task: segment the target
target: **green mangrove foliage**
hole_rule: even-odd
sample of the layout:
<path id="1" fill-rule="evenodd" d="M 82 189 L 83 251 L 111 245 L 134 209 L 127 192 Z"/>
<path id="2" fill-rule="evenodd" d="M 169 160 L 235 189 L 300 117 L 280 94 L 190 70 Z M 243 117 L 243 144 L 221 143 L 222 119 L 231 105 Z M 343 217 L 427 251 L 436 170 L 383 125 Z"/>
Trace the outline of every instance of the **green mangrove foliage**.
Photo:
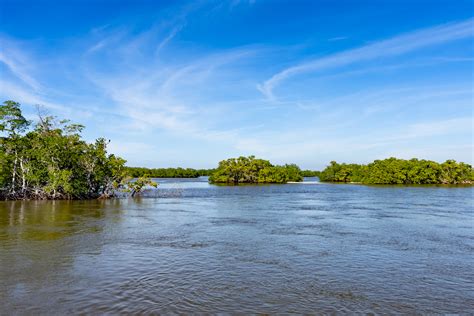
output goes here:
<path id="1" fill-rule="evenodd" d="M 320 175 L 320 171 L 308 170 L 302 170 L 301 173 L 302 176 L 305 177 L 319 177 Z"/>
<path id="2" fill-rule="evenodd" d="M 107 141 L 101 137 L 93 143 L 88 143 L 80 138 L 84 126 L 71 123 L 67 120 L 58 121 L 55 117 L 39 115 L 39 122 L 34 125 L 23 116 L 19 103 L 12 101 L 5 101 L 0 107 L 0 199 L 82 199 L 114 196 L 120 190 L 129 190 L 126 179 L 125 160 L 112 154 L 107 153 Z"/>
<path id="3" fill-rule="evenodd" d="M 291 181 L 295 182 L 303 180 L 300 169 L 297 165 L 289 164 L 282 166 L 274 166 L 269 161 L 261 159 L 257 159 L 253 156 L 246 157 L 232 158 L 219 162 L 218 168 L 212 173 L 209 179 L 209 182 L 214 183 L 237 184 L 248 183 L 286 183 Z"/>
<path id="4" fill-rule="evenodd" d="M 125 186 L 125 191 L 130 192 L 131 196 L 134 197 L 142 192 L 145 187 L 148 186 L 154 187 L 156 188 L 158 184 L 150 179 L 149 177 L 145 175 L 145 176 L 137 178 L 135 181 L 128 181 Z"/>
<path id="5" fill-rule="evenodd" d="M 125 167 L 127 174 L 135 178 L 141 177 L 146 175 L 152 178 L 196 178 L 202 176 L 211 176 L 216 169 L 204 169 L 182 168 L 155 168 L 133 167 Z M 321 171 L 305 170 L 300 171 L 302 177 L 318 177 Z"/>
<path id="6" fill-rule="evenodd" d="M 438 163 L 433 161 L 413 159 L 408 160 L 393 158 L 378 160 L 366 165 L 338 163 L 333 161 L 319 175 L 321 181 L 334 182 L 355 182 L 367 184 L 474 184 L 474 171 L 471 165 L 461 162 L 457 162 L 453 160 L 448 160 L 443 163 Z"/>
<path id="7" fill-rule="evenodd" d="M 128 174 L 133 177 L 141 177 L 147 175 L 152 178 L 196 178 L 200 176 L 209 176 L 215 169 L 203 169 L 181 168 L 154 168 L 132 167 L 125 167 Z"/>

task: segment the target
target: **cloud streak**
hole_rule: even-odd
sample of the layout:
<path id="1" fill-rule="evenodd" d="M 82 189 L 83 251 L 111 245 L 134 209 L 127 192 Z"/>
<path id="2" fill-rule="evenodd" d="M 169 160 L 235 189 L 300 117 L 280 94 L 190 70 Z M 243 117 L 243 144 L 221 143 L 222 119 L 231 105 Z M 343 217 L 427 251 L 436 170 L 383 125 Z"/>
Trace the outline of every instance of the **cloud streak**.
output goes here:
<path id="1" fill-rule="evenodd" d="M 30 75 L 31 71 L 31 65 L 19 49 L 15 48 L 12 42 L 2 38 L 0 38 L 0 45 L 3 51 L 0 51 L 0 62 L 5 65 L 14 76 L 19 79 L 31 89 L 37 91 L 42 88 L 40 84 Z"/>
<path id="2" fill-rule="evenodd" d="M 261 84 L 256 87 L 267 99 L 275 100 L 274 89 L 284 81 L 293 76 L 309 72 L 314 72 L 320 70 L 348 65 L 369 60 L 400 55 L 429 46 L 436 45 L 461 39 L 473 37 L 474 19 L 469 19 L 461 22 L 446 24 L 420 30 L 392 38 L 367 45 L 362 47 L 349 50 L 326 57 L 320 58 L 291 67 L 279 72 Z"/>
<path id="3" fill-rule="evenodd" d="M 320 167 L 332 159 L 363 162 L 403 148 L 438 148 L 439 156 L 458 159 L 467 157 L 465 144 L 472 140 L 472 109 L 472 86 L 466 64 L 472 62 L 466 42 L 450 46 L 451 41 L 472 37 L 473 19 L 424 29 L 295 65 L 276 73 L 272 69 L 283 69 L 291 58 L 307 58 L 307 51 L 299 46 L 269 42 L 246 43 L 226 39 L 225 46 L 198 40 L 203 38 L 193 21 L 200 14 L 190 14 L 194 7 L 182 9 L 178 16 L 151 17 L 133 24 L 108 25 L 56 46 L 46 57 L 44 48 L 49 44 L 36 40 L 31 42 L 10 40 L 1 42 L 0 63 L 0 95 L 28 105 L 43 104 L 55 114 L 72 118 L 85 124 L 88 140 L 102 135 L 113 140 L 110 150 L 124 156 L 133 165 L 163 166 L 187 161 L 193 168 L 200 158 L 204 167 L 211 167 L 219 160 L 230 156 L 256 154 L 278 163 L 295 162 L 306 168 Z M 316 72 L 317 76 L 309 78 L 313 88 L 300 91 L 289 84 L 275 99 L 276 89 L 291 77 Z M 229 4 L 219 5 L 205 19 L 229 13 Z M 441 51 L 428 50 L 415 54 L 416 50 L 439 44 L 446 44 Z M 448 145 L 455 145 L 457 156 L 451 157 L 441 149 Z M 344 38 L 327 39 L 324 35 L 319 45 L 333 46 L 330 42 Z M 264 2 L 251 8 L 242 4 L 242 10 L 258 9 Z M 354 38 L 349 30 L 341 30 L 341 34 Z M 342 67 L 359 63 L 364 67 Z M 407 54 L 407 58 L 388 58 Z M 241 10 L 236 8 L 233 13 L 236 17 Z M 260 92 L 254 87 L 260 82 Z M 208 35 L 214 41 L 215 33 Z M 376 60 L 368 65 L 361 63 Z"/>

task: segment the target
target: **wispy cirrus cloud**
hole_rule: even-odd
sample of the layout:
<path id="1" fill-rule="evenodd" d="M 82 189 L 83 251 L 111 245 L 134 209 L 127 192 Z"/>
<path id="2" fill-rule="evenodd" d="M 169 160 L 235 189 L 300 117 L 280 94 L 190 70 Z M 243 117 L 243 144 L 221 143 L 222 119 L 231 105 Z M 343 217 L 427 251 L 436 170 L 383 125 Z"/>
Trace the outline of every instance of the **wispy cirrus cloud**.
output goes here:
<path id="1" fill-rule="evenodd" d="M 400 55 L 422 48 L 461 39 L 473 37 L 474 19 L 469 19 L 461 22 L 445 24 L 397 36 L 390 39 L 377 42 L 361 47 L 344 51 L 340 53 L 317 59 L 284 69 L 256 87 L 261 91 L 263 95 L 269 99 L 275 99 L 274 89 L 284 81 L 293 76 L 308 72 L 313 72 L 324 69 L 337 67 L 368 60 Z"/>
<path id="2" fill-rule="evenodd" d="M 215 53 L 209 53 L 197 58 L 175 64 L 156 59 L 153 54 L 145 56 L 145 60 L 141 59 L 137 62 L 132 59 L 126 65 L 103 69 L 88 61 L 89 55 L 83 60 L 85 75 L 98 89 L 107 95 L 114 103 L 117 111 L 130 119 L 128 126 L 143 130 L 152 130 L 158 128 L 181 134 L 193 135 L 193 137 L 214 138 L 218 135 L 227 134 L 222 131 L 216 132 L 209 126 L 213 123 L 202 119 L 209 113 L 212 103 L 201 104 L 205 98 L 202 94 L 203 90 L 219 85 L 221 90 L 226 88 L 223 82 L 218 83 L 219 77 L 227 72 L 221 68 L 233 68 L 233 65 L 254 55 L 259 49 L 243 47 Z M 130 41 L 126 38 L 120 42 L 121 50 L 112 53 L 108 52 L 108 57 L 119 60 L 126 60 L 130 51 L 142 49 L 136 40 Z"/>
<path id="3" fill-rule="evenodd" d="M 344 36 L 339 36 L 337 37 L 329 38 L 328 41 L 332 42 L 336 41 L 340 41 L 348 39 L 348 37 Z"/>
<path id="4" fill-rule="evenodd" d="M 175 15 L 153 13 L 132 23 L 110 23 L 54 47 L 45 58 L 45 44 L 38 40 L 21 42 L 13 40 L 1 41 L 0 64 L 0 95 L 17 100 L 28 105 L 43 104 L 55 114 L 71 118 L 85 124 L 88 139 L 102 136 L 112 139 L 110 151 L 123 155 L 133 165 L 164 166 L 184 161 L 194 168 L 198 156 L 204 167 L 211 167 L 219 160 L 230 156 L 256 154 L 278 163 L 295 162 L 306 168 L 319 168 L 332 159 L 364 162 L 398 150 L 426 152 L 431 148 L 441 158 L 449 156 L 449 151 L 442 149 L 450 145 L 459 159 L 472 160 L 465 146 L 472 138 L 472 79 L 466 70 L 473 60 L 465 41 L 451 49 L 453 41 L 472 37 L 473 19 L 432 27 L 308 61 L 309 50 L 317 49 L 289 41 L 244 43 L 245 37 L 215 43 L 214 21 L 207 25 L 207 19 L 222 22 L 222 14 L 249 14 L 261 5 L 250 6 L 248 1 L 210 3 L 203 1 L 177 11 Z M 207 16 L 196 24 L 209 30 L 205 39 L 193 22 L 193 11 L 202 6 L 206 9 L 199 12 Z M 317 41 L 326 50 L 343 38 L 328 39 L 327 33 Z M 299 80 L 283 86 L 286 80 L 302 74 L 309 74 Z M 353 39 L 350 30 L 341 29 L 339 33 Z M 421 50 L 435 45 L 445 45 L 439 50 Z"/>
<path id="5" fill-rule="evenodd" d="M 21 82 L 29 87 L 29 89 L 36 91 L 40 90 L 42 88 L 38 81 L 32 77 L 31 73 L 32 71 L 32 65 L 29 60 L 15 42 L 4 38 L 0 38 L 0 47 L 2 48 L 0 52 L 0 61 L 11 73 L 14 77 L 18 78 Z"/>
<path id="6" fill-rule="evenodd" d="M 25 103 L 39 105 L 39 104 L 52 110 L 63 112 L 67 110 L 66 107 L 48 99 L 47 96 L 46 88 L 34 74 L 41 73 L 41 70 L 31 56 L 24 52 L 26 44 L 4 37 L 0 37 L 0 93 L 12 100 L 20 100 Z"/>
<path id="7" fill-rule="evenodd" d="M 8 80 L 0 80 L 0 92 L 4 95 L 9 96 L 10 99 L 15 100 L 20 100 L 23 102 L 28 104 L 41 105 L 50 109 L 63 112 L 67 109 L 64 106 L 47 100 L 43 97 L 34 92 L 31 92 L 31 90 L 7 81 Z"/>

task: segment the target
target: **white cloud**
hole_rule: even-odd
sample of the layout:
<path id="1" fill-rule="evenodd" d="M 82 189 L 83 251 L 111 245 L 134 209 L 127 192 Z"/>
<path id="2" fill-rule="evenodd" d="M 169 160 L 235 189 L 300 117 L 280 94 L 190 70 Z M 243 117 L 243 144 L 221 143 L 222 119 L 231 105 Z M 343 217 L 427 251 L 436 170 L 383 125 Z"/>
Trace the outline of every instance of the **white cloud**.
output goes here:
<path id="1" fill-rule="evenodd" d="M 63 113 L 68 111 L 68 108 L 53 102 L 48 101 L 36 93 L 31 91 L 31 89 L 25 89 L 25 88 L 7 81 L 5 80 L 0 80 L 0 95 L 11 100 L 19 100 L 23 103 L 35 105 L 39 105 L 43 106 L 52 110 L 63 112 Z"/>
<path id="2" fill-rule="evenodd" d="M 201 89 L 216 86 L 222 87 L 224 83 L 219 83 L 215 77 L 216 73 L 222 74 L 221 67 L 230 67 L 235 63 L 254 55 L 257 49 L 243 47 L 216 53 L 207 54 L 199 58 L 177 64 L 166 63 L 149 56 L 145 62 L 132 60 L 124 67 L 118 65 L 112 69 L 100 70 L 94 62 L 88 62 L 87 54 L 84 58 L 86 77 L 110 98 L 116 106 L 119 113 L 129 118 L 132 123 L 127 123 L 128 127 L 144 130 L 163 129 L 174 133 L 211 140 L 222 139 L 223 135 L 233 134 L 226 131 L 214 131 L 208 121 L 203 119 L 203 107 L 208 111 L 212 104 L 201 105 L 198 100 L 203 98 Z M 124 60 L 129 51 L 136 49 L 141 50 L 140 41 L 124 38 L 120 44 L 122 49 L 113 54 L 113 59 Z M 150 38 L 152 33 L 146 32 Z"/>
<path id="3" fill-rule="evenodd" d="M 312 72 L 328 68 L 337 67 L 368 60 L 399 55 L 429 46 L 466 38 L 473 37 L 474 18 L 462 22 L 446 24 L 417 31 L 374 43 L 361 47 L 314 60 L 290 67 L 274 75 L 262 84 L 257 86 L 264 96 L 270 99 L 275 99 L 273 91 L 275 87 L 285 80 L 292 76 L 307 72 Z"/>
<path id="4" fill-rule="evenodd" d="M 4 38 L 0 38 L 0 47 L 2 47 L 2 51 L 0 51 L 0 62 L 4 64 L 14 76 L 20 80 L 25 84 L 31 89 L 37 91 L 42 88 L 38 81 L 33 78 L 30 73 L 32 72 L 32 64 L 29 60 L 21 51 L 13 41 L 10 41 Z"/>
<path id="5" fill-rule="evenodd" d="M 343 36 L 337 36 L 339 37 L 334 37 L 327 40 L 329 41 L 339 41 L 347 39 L 349 37 Z"/>
<path id="6" fill-rule="evenodd" d="M 314 168 L 312 161 L 335 159 L 348 161 L 373 158 L 379 154 L 392 152 L 390 148 L 400 148 L 406 154 L 414 143 L 442 136 L 472 135 L 472 118 L 461 117 L 440 119 L 442 110 L 422 119 L 400 114 L 401 121 L 392 120 L 392 116 L 409 109 L 430 105 L 440 108 L 444 104 L 465 108 L 465 100 L 472 99 L 472 89 L 466 84 L 436 85 L 430 82 L 398 82 L 391 87 L 383 86 L 372 87 L 368 90 L 353 92 L 322 93 L 320 98 L 303 95 L 297 101 L 283 97 L 272 102 L 274 88 L 291 76 L 311 71 L 346 65 L 366 60 L 404 54 L 419 48 L 473 36 L 466 30 L 473 25 L 472 20 L 435 27 L 401 36 L 291 67 L 275 75 L 259 87 L 267 98 L 263 98 L 254 87 L 262 78 L 268 61 L 277 64 L 284 61 L 271 48 L 259 46 L 236 47 L 228 50 L 206 49 L 187 43 L 172 44 L 186 21 L 178 19 L 177 23 L 159 24 L 138 35 L 124 28 L 114 29 L 109 26 L 78 40 L 82 53 L 58 52 L 62 63 L 55 59 L 47 65 L 58 69 L 53 72 L 40 64 L 38 56 L 24 54 L 16 60 L 11 49 L 3 50 L 0 59 L 14 81 L 2 78 L 0 82 L 0 94 L 28 104 L 43 104 L 52 110 L 80 120 L 85 116 L 96 117 L 101 135 L 114 134 L 109 150 L 139 164 L 146 159 L 169 159 L 170 156 L 157 158 L 159 137 L 172 144 L 175 140 L 207 146 L 223 157 L 231 152 L 239 154 L 256 154 L 277 163 L 294 162 Z M 171 145 L 158 151 L 169 150 L 174 158 L 184 154 L 190 161 L 199 150 L 189 151 Z M 55 91 L 55 83 L 63 79 L 62 66 L 74 77 L 60 94 Z M 470 62 L 472 58 L 439 57 L 439 62 Z M 83 96 L 87 94 L 86 103 L 80 105 L 67 102 Z M 440 157 L 450 154 L 440 144 L 434 151 Z M 454 153 L 461 155 L 466 148 L 457 146 Z M 177 52 L 170 57 L 166 54 L 173 48 Z M 187 53 L 188 46 L 183 48 L 178 45 L 190 45 L 192 53 Z M 419 123 L 407 124 L 409 118 Z M 398 64 L 392 67 L 412 67 Z M 383 69 L 383 64 L 372 71 Z M 377 124 L 372 129 L 368 124 Z M 140 142 L 129 141 L 140 138 Z"/>

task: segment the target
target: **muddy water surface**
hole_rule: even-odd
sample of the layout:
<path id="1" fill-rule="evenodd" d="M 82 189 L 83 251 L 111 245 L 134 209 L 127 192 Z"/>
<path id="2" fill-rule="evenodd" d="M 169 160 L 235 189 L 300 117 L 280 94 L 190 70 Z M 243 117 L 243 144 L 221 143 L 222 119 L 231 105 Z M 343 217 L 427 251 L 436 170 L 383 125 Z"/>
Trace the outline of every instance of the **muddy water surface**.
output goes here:
<path id="1" fill-rule="evenodd" d="M 350 312 L 377 313 L 468 313 L 474 310 L 474 285 L 473 255 L 474 245 L 473 188 L 364 186 L 357 185 L 307 184 L 225 187 L 208 185 L 205 178 L 191 180 L 161 179 L 159 188 L 138 199 L 97 201 L 0 202 L 0 315 L 18 314 L 119 313 L 214 313 L 218 312 L 301 313 Z"/>

